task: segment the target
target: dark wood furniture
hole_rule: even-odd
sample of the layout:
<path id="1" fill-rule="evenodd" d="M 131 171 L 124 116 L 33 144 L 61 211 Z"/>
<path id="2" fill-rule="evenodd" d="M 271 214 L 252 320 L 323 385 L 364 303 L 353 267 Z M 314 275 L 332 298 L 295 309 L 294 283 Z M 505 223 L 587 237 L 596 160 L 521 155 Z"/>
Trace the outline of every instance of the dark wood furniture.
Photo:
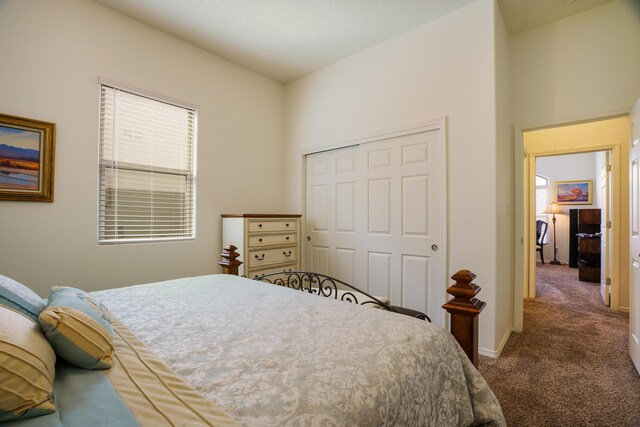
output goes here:
<path id="1" fill-rule="evenodd" d="M 576 236 L 578 240 L 578 258 L 579 280 L 589 282 L 600 283 L 601 277 L 600 271 L 601 255 L 601 209 L 580 209 L 578 212 L 578 232 Z"/>
<path id="2" fill-rule="evenodd" d="M 471 282 L 476 278 L 475 274 L 467 270 L 460 270 L 451 277 L 456 283 L 447 289 L 448 293 L 454 297 L 442 306 L 451 316 L 451 332 L 474 365 L 478 367 L 478 316 L 487 303 L 475 298 L 482 288 Z M 413 310 L 384 303 L 377 298 L 337 279 L 311 272 L 287 271 L 262 276 L 254 279 L 259 280 L 266 279 L 267 282 L 349 302 L 363 305 L 374 304 L 390 311 L 430 321 L 426 314 Z M 230 245 L 223 248 L 222 259 L 219 263 L 223 269 L 223 273 L 237 275 L 239 265 L 243 263 L 237 259 L 239 255 L 234 245 Z M 358 302 L 358 294 L 364 295 L 364 299 Z M 338 282 L 345 291 L 338 292 Z"/>
<path id="3" fill-rule="evenodd" d="M 570 223 L 569 226 L 569 268 L 578 268 L 578 240 L 577 236 L 578 232 L 578 213 L 579 209 L 570 209 L 569 212 Z"/>
<path id="4" fill-rule="evenodd" d="M 541 263 L 545 265 L 543 251 L 544 253 L 544 241 L 548 228 L 548 223 L 541 220 L 536 220 L 536 251 L 540 252 Z"/>
<path id="5" fill-rule="evenodd" d="M 477 276 L 468 270 L 461 270 L 450 277 L 457 282 L 447 289 L 447 293 L 455 297 L 442 306 L 451 314 L 451 332 L 476 368 L 478 365 L 478 316 L 486 305 L 486 303 L 474 297 L 480 292 L 481 288 L 472 282 Z"/>

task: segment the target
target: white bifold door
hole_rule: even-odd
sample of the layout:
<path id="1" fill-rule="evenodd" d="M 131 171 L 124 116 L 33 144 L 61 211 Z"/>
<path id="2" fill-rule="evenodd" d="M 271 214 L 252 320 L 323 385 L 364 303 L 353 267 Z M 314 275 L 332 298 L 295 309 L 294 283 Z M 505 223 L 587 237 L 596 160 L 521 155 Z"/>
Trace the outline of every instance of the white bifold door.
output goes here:
<path id="1" fill-rule="evenodd" d="M 306 222 L 305 261 L 307 270 L 327 274 L 354 285 L 374 295 L 389 297 L 392 304 L 426 312 L 434 323 L 444 325 L 444 313 L 441 307 L 445 301 L 446 279 L 446 219 L 444 130 L 440 127 L 348 147 L 309 155 L 306 162 Z"/>

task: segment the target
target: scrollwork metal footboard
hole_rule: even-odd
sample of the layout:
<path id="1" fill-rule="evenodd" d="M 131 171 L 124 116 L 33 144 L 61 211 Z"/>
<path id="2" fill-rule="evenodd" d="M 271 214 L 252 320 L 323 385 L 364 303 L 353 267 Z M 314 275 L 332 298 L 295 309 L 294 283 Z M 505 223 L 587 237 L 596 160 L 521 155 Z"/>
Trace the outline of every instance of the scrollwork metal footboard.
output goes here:
<path id="1" fill-rule="evenodd" d="M 473 282 L 477 275 L 468 270 L 460 270 L 451 277 L 456 283 L 447 289 L 447 293 L 454 296 L 442 306 L 451 316 L 451 332 L 474 365 L 478 367 L 478 341 L 479 315 L 487 304 L 476 297 L 482 288 Z M 234 244 L 223 247 L 222 260 L 218 263 L 222 268 L 224 274 L 238 275 L 238 268 L 243 262 L 238 260 L 239 255 Z M 426 314 L 412 310 L 386 304 L 379 305 L 384 309 L 430 321 Z M 368 294 L 358 290 L 354 287 L 332 278 L 334 283 L 338 282 L 367 296 Z M 272 276 L 280 276 L 288 272 L 284 272 L 261 276 L 265 278 Z M 315 273 L 295 272 L 299 274 L 317 274 Z M 272 283 L 275 278 L 265 280 Z M 281 285 L 286 286 L 284 278 Z M 372 300 L 378 300 L 370 296 Z M 337 291 L 335 295 L 337 300 Z"/>
<path id="2" fill-rule="evenodd" d="M 406 315 L 431 322 L 430 318 L 425 314 L 421 312 L 391 305 L 357 288 L 338 279 L 318 273 L 299 271 L 286 271 L 258 276 L 253 280 L 261 281 L 298 290 L 325 297 L 365 306 L 370 305 L 393 312 Z"/>

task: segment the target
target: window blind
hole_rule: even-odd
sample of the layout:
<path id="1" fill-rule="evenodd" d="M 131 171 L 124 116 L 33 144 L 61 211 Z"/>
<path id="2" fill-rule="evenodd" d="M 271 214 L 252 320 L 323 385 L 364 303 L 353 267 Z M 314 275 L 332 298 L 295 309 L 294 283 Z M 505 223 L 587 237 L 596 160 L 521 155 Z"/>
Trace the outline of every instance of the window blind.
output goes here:
<path id="1" fill-rule="evenodd" d="M 105 243 L 194 238 L 195 230 L 195 138 L 198 114 L 195 110 L 179 106 L 103 84 L 101 88 L 100 119 L 99 187 L 99 243 Z"/>

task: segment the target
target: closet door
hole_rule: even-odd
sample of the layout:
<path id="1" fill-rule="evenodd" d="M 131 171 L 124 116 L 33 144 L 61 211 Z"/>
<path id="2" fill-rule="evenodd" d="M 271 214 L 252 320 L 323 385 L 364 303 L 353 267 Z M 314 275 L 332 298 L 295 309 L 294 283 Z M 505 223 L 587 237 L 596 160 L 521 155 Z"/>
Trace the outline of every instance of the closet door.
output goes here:
<path id="1" fill-rule="evenodd" d="M 374 295 L 389 297 L 393 304 L 426 312 L 438 324 L 444 324 L 444 313 L 441 306 L 445 301 L 446 218 L 444 140 L 441 128 L 437 128 L 367 143 L 343 149 L 324 152 L 307 156 L 306 215 L 306 264 L 309 270 L 325 273 L 350 283 Z"/>

